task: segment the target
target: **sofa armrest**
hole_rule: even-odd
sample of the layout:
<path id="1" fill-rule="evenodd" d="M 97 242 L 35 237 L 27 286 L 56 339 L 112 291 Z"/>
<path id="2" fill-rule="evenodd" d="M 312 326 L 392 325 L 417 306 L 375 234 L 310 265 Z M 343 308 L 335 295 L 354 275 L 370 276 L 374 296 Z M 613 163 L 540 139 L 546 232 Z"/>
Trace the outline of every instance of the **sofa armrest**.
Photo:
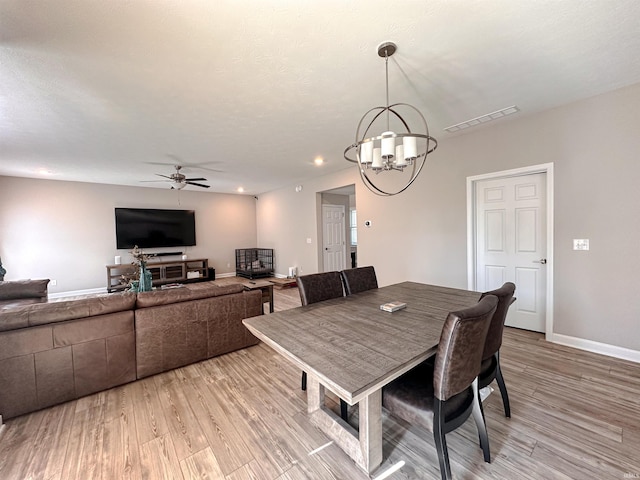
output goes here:
<path id="1" fill-rule="evenodd" d="M 0 281 L 0 301 L 27 298 L 46 298 L 48 294 L 48 287 L 49 279 L 41 279 L 37 280 L 2 281 Z"/>

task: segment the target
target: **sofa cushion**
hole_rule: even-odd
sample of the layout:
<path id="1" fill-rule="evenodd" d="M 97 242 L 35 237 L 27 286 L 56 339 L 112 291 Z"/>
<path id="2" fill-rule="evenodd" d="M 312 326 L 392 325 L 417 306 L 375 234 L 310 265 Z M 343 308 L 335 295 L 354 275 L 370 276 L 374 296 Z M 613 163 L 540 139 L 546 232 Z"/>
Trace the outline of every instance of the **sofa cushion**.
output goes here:
<path id="1" fill-rule="evenodd" d="M 135 305 L 136 294 L 125 292 L 124 293 L 102 294 L 70 299 L 51 300 L 34 304 L 14 306 L 8 305 L 0 305 L 0 331 L 5 331 L 83 318 L 113 313 L 133 309 Z"/>
<path id="2" fill-rule="evenodd" d="M 37 280 L 2 281 L 0 281 L 0 300 L 7 300 L 25 298 L 40 298 L 47 297 L 47 287 L 50 280 L 48 279 L 41 279 Z"/>
<path id="3" fill-rule="evenodd" d="M 143 308 L 177 303 L 242 292 L 245 288 L 240 284 L 233 284 L 222 286 L 217 285 L 211 282 L 204 282 L 185 285 L 179 288 L 165 289 L 158 289 L 148 292 L 141 292 L 137 294 L 136 308 Z"/>
<path id="4" fill-rule="evenodd" d="M 12 308 L 40 303 L 43 303 L 47 301 L 46 297 L 36 297 L 32 298 L 24 298 L 4 300 L 0 300 L 0 312 L 4 310 L 12 309 Z"/>
<path id="5" fill-rule="evenodd" d="M 134 308 L 136 295 L 132 293 L 124 292 L 126 293 L 103 294 L 84 298 L 58 301 L 52 301 L 42 304 L 37 304 L 26 307 L 29 311 L 29 326 L 40 325 L 57 322 L 113 313 L 126 310 L 131 310 Z"/>

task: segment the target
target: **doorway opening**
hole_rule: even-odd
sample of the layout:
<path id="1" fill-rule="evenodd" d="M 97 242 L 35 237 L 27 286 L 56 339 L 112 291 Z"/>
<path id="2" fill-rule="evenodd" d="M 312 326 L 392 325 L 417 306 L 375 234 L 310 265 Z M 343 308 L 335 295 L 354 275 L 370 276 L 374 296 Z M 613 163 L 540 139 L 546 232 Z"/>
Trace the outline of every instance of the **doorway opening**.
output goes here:
<path id="1" fill-rule="evenodd" d="M 324 272 L 357 267 L 357 223 L 352 226 L 352 219 L 356 218 L 357 212 L 356 205 L 355 184 L 319 192 L 319 199 L 320 203 L 318 225 L 318 263 Z"/>

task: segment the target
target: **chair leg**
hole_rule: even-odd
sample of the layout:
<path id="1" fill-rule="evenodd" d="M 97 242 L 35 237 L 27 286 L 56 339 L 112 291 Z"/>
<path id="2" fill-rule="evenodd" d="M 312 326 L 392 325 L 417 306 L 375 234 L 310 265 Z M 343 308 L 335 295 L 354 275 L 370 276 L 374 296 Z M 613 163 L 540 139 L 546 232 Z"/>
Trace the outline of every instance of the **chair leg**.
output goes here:
<path id="1" fill-rule="evenodd" d="M 451 480 L 452 478 L 445 435 L 444 422 L 443 402 L 435 397 L 434 420 L 433 431 L 435 444 L 438 456 L 441 475 L 442 480 Z"/>
<path id="2" fill-rule="evenodd" d="M 484 461 L 490 464 L 490 451 L 488 433 L 486 428 L 486 424 L 478 389 L 478 379 L 476 378 L 473 383 L 472 387 L 474 396 L 472 413 L 478 430 L 480 445 L 483 451 Z"/>
<path id="3" fill-rule="evenodd" d="M 341 418 L 346 422 L 348 421 L 348 406 L 346 402 L 344 400 L 340 399 L 341 414 Z"/>
<path id="4" fill-rule="evenodd" d="M 497 363 L 496 370 L 496 380 L 498 384 L 500 392 L 502 397 L 505 414 L 506 417 L 511 418 L 509 399 L 506 386 L 501 370 L 499 356 L 499 352 L 495 353 Z"/>
<path id="5" fill-rule="evenodd" d="M 306 391 L 307 387 L 307 376 L 306 372 L 303 371 L 302 373 L 301 384 L 301 389 L 304 391 Z"/>

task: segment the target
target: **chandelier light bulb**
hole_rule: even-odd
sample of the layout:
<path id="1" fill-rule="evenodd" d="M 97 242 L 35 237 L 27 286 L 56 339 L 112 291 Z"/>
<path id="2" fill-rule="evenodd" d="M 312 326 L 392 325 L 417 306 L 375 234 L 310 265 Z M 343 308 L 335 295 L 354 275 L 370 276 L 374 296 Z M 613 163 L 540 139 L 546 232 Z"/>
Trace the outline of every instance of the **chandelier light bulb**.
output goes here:
<path id="1" fill-rule="evenodd" d="M 361 144 L 360 147 L 360 164 L 371 164 L 373 160 L 373 142 L 369 141 Z"/>
<path id="2" fill-rule="evenodd" d="M 382 159 L 389 160 L 393 158 L 395 153 L 395 133 L 391 131 L 387 131 L 382 133 L 381 145 Z"/>

